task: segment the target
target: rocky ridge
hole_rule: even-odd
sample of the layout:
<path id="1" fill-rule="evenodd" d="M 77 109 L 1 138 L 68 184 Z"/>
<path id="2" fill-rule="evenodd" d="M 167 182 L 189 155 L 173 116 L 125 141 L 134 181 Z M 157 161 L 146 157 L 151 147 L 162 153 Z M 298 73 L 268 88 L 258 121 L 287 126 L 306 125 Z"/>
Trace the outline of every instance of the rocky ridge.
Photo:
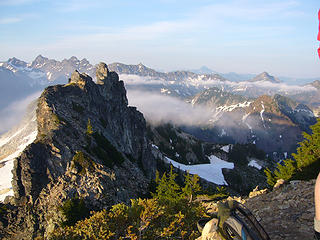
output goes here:
<path id="1" fill-rule="evenodd" d="M 58 208 L 65 200 L 75 197 L 83 198 L 88 209 L 102 209 L 119 202 L 127 202 L 131 198 L 136 198 L 146 193 L 150 177 L 154 175 L 156 166 L 146 135 L 146 124 L 142 114 L 133 107 L 129 107 L 123 82 L 119 80 L 117 73 L 109 71 L 106 65 L 102 63 L 97 67 L 97 85 L 93 82 L 90 76 L 75 71 L 72 75 L 68 84 L 48 87 L 39 98 L 36 112 L 38 133 L 36 140 L 26 148 L 14 162 L 13 177 L 12 183 L 15 197 L 6 198 L 10 210 L 0 232 L 5 239 L 13 239 L 19 237 L 23 239 L 30 239 L 40 235 L 47 236 L 63 218 Z"/>

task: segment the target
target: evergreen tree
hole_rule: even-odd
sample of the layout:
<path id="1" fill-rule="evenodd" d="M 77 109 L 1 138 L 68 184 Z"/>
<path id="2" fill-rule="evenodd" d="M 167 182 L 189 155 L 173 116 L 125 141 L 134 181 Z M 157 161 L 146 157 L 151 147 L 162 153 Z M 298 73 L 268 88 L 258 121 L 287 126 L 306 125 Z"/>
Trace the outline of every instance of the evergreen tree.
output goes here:
<path id="1" fill-rule="evenodd" d="M 199 182 L 199 176 L 197 175 L 196 174 L 191 177 L 191 176 L 188 171 L 186 175 L 185 174 L 185 179 L 184 183 L 185 185 L 182 189 L 182 195 L 190 199 L 190 202 L 194 201 L 193 200 L 193 196 L 201 191 L 201 188 L 198 182 Z"/>
<path id="2" fill-rule="evenodd" d="M 277 169 L 274 171 L 275 179 L 280 179 L 287 180 L 291 179 L 293 175 L 296 171 L 296 162 L 291 159 L 287 159 L 283 161 L 283 164 L 278 163 L 277 165 Z"/>
<path id="3" fill-rule="evenodd" d="M 174 203 L 178 202 L 181 196 L 181 192 L 180 194 L 181 189 L 180 187 L 175 181 L 177 174 L 173 172 L 173 168 L 171 164 L 171 168 L 168 177 L 166 173 L 163 174 L 162 178 L 158 178 L 157 181 L 158 185 L 157 187 L 155 196 L 160 202 L 165 203 Z"/>
<path id="4" fill-rule="evenodd" d="M 274 186 L 276 182 L 276 179 L 273 173 L 269 168 L 266 168 L 264 171 L 266 175 L 267 179 L 267 183 L 271 186 Z"/>
<path id="5" fill-rule="evenodd" d="M 298 144 L 301 146 L 297 148 L 297 153 L 292 155 L 294 159 L 287 159 L 283 161 L 283 164 L 278 163 L 276 168 L 273 173 L 267 168 L 265 171 L 267 177 L 268 185 L 269 183 L 272 187 L 276 181 L 276 180 L 281 179 L 287 180 L 296 179 L 301 179 L 306 180 L 311 179 L 316 177 L 320 169 L 320 117 L 316 124 L 310 127 L 312 134 L 303 133 L 304 140 Z"/>
<path id="6" fill-rule="evenodd" d="M 317 161 L 319 161 L 320 157 L 320 118 L 318 118 L 318 122 L 314 125 L 310 127 L 312 131 L 312 134 L 310 135 L 304 132 L 303 134 L 304 138 L 304 140 L 298 144 L 301 146 L 297 148 L 297 153 L 292 155 L 295 159 L 297 162 L 297 166 L 300 172 L 304 167 L 305 167 Z"/>
<path id="7" fill-rule="evenodd" d="M 87 126 L 86 134 L 88 135 L 88 136 L 93 134 L 93 130 L 90 119 L 88 119 Z"/>

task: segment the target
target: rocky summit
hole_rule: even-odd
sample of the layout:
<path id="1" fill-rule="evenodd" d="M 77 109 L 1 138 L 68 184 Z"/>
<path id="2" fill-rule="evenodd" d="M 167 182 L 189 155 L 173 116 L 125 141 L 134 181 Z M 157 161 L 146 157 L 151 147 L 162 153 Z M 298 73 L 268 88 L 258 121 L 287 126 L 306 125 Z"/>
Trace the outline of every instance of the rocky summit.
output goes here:
<path id="1" fill-rule="evenodd" d="M 36 114 L 38 133 L 36 140 L 26 148 L 14 162 L 13 177 L 12 185 L 15 197 L 6 197 L 5 215 L 1 216 L 0 237 L 6 239 L 32 239 L 39 235 L 46 237 L 63 219 L 63 215 L 58 210 L 67 199 L 76 198 L 82 198 L 89 209 L 96 210 L 107 208 L 118 202 L 128 202 L 130 198 L 136 198 L 146 193 L 150 177 L 154 176 L 156 165 L 146 135 L 146 125 L 143 115 L 133 107 L 129 107 L 123 82 L 119 80 L 117 73 L 109 71 L 106 64 L 100 63 L 97 68 L 97 84 L 93 82 L 91 77 L 76 71 L 72 74 L 68 84 L 47 87 L 38 100 Z"/>

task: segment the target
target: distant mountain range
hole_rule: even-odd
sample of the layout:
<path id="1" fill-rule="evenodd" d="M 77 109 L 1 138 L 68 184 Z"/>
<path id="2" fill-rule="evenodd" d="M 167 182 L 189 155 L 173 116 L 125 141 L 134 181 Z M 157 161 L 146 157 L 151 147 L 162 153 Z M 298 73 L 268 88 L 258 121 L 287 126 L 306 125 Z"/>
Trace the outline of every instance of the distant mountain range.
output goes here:
<path id="1" fill-rule="evenodd" d="M 193 69 L 189 71 L 199 74 L 209 74 L 214 73 L 218 74 L 231 81 L 238 82 L 247 81 L 254 78 L 258 74 L 246 73 L 240 73 L 232 72 L 224 73 L 218 72 L 207 67 L 207 66 L 203 66 L 198 69 Z M 320 77 L 316 78 L 297 78 L 282 76 L 278 76 L 278 79 L 282 82 L 291 85 L 295 85 L 306 84 L 320 79 Z"/>
<path id="2" fill-rule="evenodd" d="M 206 67 L 194 72 L 188 71 L 160 72 L 140 64 L 136 65 L 129 65 L 121 63 L 112 63 L 108 65 L 109 71 L 116 71 L 119 75 L 120 79 L 124 81 L 127 91 L 137 90 L 156 94 L 178 98 L 195 106 L 199 105 L 208 107 L 212 114 L 211 122 L 208 122 L 208 128 L 204 134 L 196 125 L 194 130 L 188 130 L 206 141 L 247 142 L 255 143 L 267 152 L 277 151 L 282 152 L 292 152 L 294 144 L 300 139 L 301 131 L 308 130 L 308 126 L 314 122 L 314 114 L 319 114 L 320 106 L 320 97 L 319 80 L 300 86 L 290 86 L 283 83 L 277 78 L 265 72 L 250 78 L 246 81 L 234 82 Z M 8 61 L 0 63 L 0 111 L 14 101 L 23 98 L 32 93 L 41 90 L 50 85 L 55 84 L 67 83 L 72 71 L 76 70 L 95 76 L 97 65 L 92 65 L 85 58 L 80 60 L 75 57 L 59 61 L 39 55 L 31 64 L 12 57 Z M 272 142 L 277 131 L 277 138 L 292 139 L 287 141 L 280 140 L 281 144 Z M 284 108 L 279 102 L 285 102 Z"/>

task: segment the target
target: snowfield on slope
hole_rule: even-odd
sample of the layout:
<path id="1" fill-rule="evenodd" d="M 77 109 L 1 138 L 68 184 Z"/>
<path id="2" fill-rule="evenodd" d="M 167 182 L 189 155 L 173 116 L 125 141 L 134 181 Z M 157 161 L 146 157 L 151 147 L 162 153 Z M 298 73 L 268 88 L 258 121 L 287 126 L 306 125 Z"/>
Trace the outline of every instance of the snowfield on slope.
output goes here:
<path id="1" fill-rule="evenodd" d="M 15 158 L 19 157 L 22 151 L 30 144 L 35 140 L 37 135 L 37 131 L 33 131 L 31 134 L 23 138 L 21 144 L 17 149 L 16 151 L 0 161 L 0 165 L 5 165 L 2 167 L 0 167 L 0 177 L 1 175 L 0 182 L 0 202 L 4 200 L 6 196 L 13 196 L 12 183 L 11 185 L 12 178 L 13 176 L 11 171 L 12 171 Z"/>
<path id="2" fill-rule="evenodd" d="M 167 157 L 164 158 L 175 167 L 180 169 L 184 171 L 189 171 L 190 174 L 196 174 L 200 177 L 210 182 L 220 185 L 228 185 L 226 181 L 222 172 L 223 167 L 224 168 L 233 169 L 234 167 L 234 163 L 224 161 L 213 155 L 211 155 L 210 157 L 209 155 L 210 163 L 211 164 L 209 164 L 186 165 L 177 162 Z"/>

